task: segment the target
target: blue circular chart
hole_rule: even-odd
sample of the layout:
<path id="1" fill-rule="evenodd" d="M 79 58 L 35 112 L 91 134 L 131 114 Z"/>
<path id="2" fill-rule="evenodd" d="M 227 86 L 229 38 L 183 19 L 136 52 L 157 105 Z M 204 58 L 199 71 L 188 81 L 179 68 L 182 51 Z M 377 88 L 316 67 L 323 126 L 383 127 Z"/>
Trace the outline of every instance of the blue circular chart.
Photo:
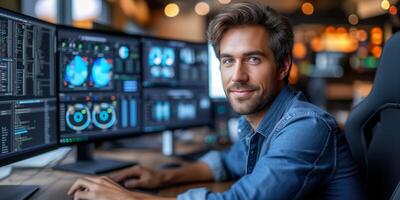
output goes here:
<path id="1" fill-rule="evenodd" d="M 152 68 L 151 66 L 150 72 L 152 76 L 152 77 L 157 78 L 161 77 L 162 69 L 160 66 L 153 66 Z"/>
<path id="2" fill-rule="evenodd" d="M 162 77 L 165 78 L 173 78 L 175 75 L 174 68 L 172 67 L 163 67 L 161 71 Z"/>
<path id="3" fill-rule="evenodd" d="M 149 50 L 149 54 L 148 61 L 150 67 L 157 66 L 161 64 L 162 60 L 162 52 L 160 47 L 153 47 Z"/>
<path id="4" fill-rule="evenodd" d="M 180 58 L 181 62 L 185 64 L 190 65 L 195 63 L 195 53 L 193 49 L 189 48 L 183 48 L 185 49 L 181 49 L 180 54 Z"/>
<path id="5" fill-rule="evenodd" d="M 123 59 L 127 59 L 129 56 L 129 48 L 125 46 L 121 46 L 118 51 L 119 55 L 120 58 Z"/>
<path id="6" fill-rule="evenodd" d="M 108 86 L 110 82 L 112 74 L 112 64 L 108 62 L 105 58 L 97 58 L 94 62 L 92 68 L 91 79 L 93 82 L 95 87 L 101 88 L 102 87 Z"/>
<path id="7" fill-rule="evenodd" d="M 97 127 L 101 129 L 107 129 L 114 125 L 116 121 L 116 112 L 114 106 L 110 105 L 112 104 L 104 103 L 100 103 L 102 104 L 97 104 L 93 106 L 92 115 L 93 120 L 93 124 Z"/>
<path id="8" fill-rule="evenodd" d="M 68 106 L 66 114 L 66 122 L 69 128 L 70 128 L 76 131 L 81 131 L 85 129 L 89 126 L 91 122 L 91 118 L 89 109 L 86 105 L 82 104 L 74 104 L 76 105 L 72 105 Z"/>
<path id="9" fill-rule="evenodd" d="M 88 62 L 80 56 L 78 55 L 74 56 L 73 60 L 69 63 L 67 64 L 64 78 L 66 82 L 73 86 L 80 86 L 84 83 L 86 82 L 88 75 Z"/>
<path id="10" fill-rule="evenodd" d="M 162 62 L 163 66 L 165 66 L 169 67 L 173 65 L 174 65 L 175 61 L 175 53 L 173 48 L 164 48 L 162 56 Z"/>

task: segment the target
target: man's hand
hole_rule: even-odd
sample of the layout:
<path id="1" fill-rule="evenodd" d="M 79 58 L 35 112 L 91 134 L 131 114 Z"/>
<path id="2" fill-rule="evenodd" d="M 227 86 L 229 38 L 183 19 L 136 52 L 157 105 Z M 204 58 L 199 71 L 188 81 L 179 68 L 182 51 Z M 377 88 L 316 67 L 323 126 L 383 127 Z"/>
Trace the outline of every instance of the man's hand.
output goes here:
<path id="1" fill-rule="evenodd" d="M 163 180 L 163 172 L 147 168 L 140 166 L 133 166 L 133 167 L 126 169 L 122 170 L 111 175 L 110 174 L 110 178 L 116 182 L 118 182 L 125 186 L 127 188 L 145 188 L 147 189 L 152 188 L 156 188 L 162 186 Z"/>
<path id="2" fill-rule="evenodd" d="M 132 192 L 125 189 L 110 179 L 110 178 L 102 176 L 104 177 L 86 177 L 78 179 L 72 186 L 69 190 L 68 195 L 74 196 L 74 200 L 86 199 L 89 200 L 103 200 L 126 199 L 130 200 L 143 199 L 162 199 L 162 198 L 155 196 L 136 192 Z"/>

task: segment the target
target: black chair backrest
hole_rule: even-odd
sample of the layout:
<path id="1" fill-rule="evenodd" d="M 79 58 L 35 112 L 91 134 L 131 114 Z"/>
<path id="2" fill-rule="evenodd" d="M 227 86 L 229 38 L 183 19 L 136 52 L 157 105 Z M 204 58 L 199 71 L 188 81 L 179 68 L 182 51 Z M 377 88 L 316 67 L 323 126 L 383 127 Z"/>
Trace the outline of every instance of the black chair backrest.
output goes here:
<path id="1" fill-rule="evenodd" d="M 372 89 L 369 95 L 358 105 L 352 110 L 346 123 L 345 129 L 346 137 L 349 143 L 353 156 L 358 163 L 362 174 L 367 184 L 368 195 L 369 199 L 375 199 L 384 200 L 390 198 L 400 179 L 400 31 L 391 37 L 385 45 L 375 77 Z"/>
<path id="2" fill-rule="evenodd" d="M 389 199 L 392 200 L 400 200 L 400 180 L 394 192 L 393 193 L 391 198 Z"/>

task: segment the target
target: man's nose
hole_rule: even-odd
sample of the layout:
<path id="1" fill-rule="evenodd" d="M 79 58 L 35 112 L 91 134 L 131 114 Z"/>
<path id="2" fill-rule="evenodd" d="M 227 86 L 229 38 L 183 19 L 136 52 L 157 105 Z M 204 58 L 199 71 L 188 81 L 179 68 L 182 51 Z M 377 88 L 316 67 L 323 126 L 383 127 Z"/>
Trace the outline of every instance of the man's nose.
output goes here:
<path id="1" fill-rule="evenodd" d="M 234 71 L 231 80 L 233 82 L 247 82 L 249 79 L 248 73 L 245 65 L 241 62 L 236 62 L 235 66 L 234 67 Z"/>

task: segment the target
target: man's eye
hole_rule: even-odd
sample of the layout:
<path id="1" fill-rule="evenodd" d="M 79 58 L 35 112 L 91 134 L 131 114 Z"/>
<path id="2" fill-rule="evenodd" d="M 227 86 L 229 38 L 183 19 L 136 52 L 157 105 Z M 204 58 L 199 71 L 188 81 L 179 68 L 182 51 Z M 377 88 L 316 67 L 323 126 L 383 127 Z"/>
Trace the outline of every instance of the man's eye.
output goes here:
<path id="1" fill-rule="evenodd" d="M 259 64 L 261 62 L 259 58 L 255 57 L 249 57 L 248 60 L 249 63 L 252 64 Z"/>
<path id="2" fill-rule="evenodd" d="M 222 59 L 222 64 L 225 65 L 233 63 L 233 59 L 227 58 L 226 59 Z"/>

